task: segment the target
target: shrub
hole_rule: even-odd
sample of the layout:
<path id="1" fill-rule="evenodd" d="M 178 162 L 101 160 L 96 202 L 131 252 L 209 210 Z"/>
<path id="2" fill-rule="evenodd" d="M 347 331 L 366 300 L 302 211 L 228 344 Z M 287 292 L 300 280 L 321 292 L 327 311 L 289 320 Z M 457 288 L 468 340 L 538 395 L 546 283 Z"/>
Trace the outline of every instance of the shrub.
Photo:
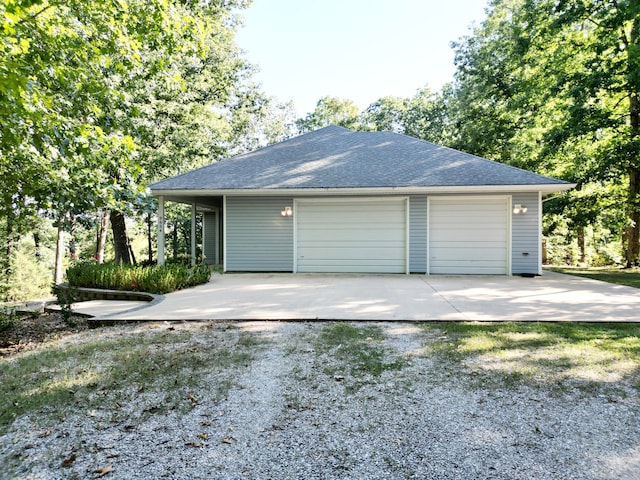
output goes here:
<path id="1" fill-rule="evenodd" d="M 99 264 L 91 262 L 81 262 L 73 265 L 67 269 L 67 279 L 69 286 L 145 292 L 162 294 L 208 282 L 210 275 L 209 266 L 200 264 L 193 267 L 180 264 L 157 265 L 147 266 L 119 265 L 111 263 Z"/>
<path id="2" fill-rule="evenodd" d="M 21 301 L 50 296 L 50 286 L 52 275 L 48 263 L 48 259 L 36 259 L 34 246 L 27 241 L 23 239 L 16 247 L 8 261 L 10 266 L 11 273 L 9 277 L 4 273 L 0 277 L 0 301 L 7 301 L 12 302 Z"/>
<path id="3" fill-rule="evenodd" d="M 74 293 L 71 289 L 63 288 L 57 284 L 53 284 L 52 291 L 56 296 L 58 300 L 58 304 L 61 308 L 61 312 L 66 323 L 70 325 L 72 324 L 72 317 L 73 313 L 72 308 L 72 304 L 75 302 Z"/>
<path id="4" fill-rule="evenodd" d="M 0 308 L 0 332 L 7 330 L 11 328 L 17 324 L 18 320 L 13 309 L 4 309 Z"/>

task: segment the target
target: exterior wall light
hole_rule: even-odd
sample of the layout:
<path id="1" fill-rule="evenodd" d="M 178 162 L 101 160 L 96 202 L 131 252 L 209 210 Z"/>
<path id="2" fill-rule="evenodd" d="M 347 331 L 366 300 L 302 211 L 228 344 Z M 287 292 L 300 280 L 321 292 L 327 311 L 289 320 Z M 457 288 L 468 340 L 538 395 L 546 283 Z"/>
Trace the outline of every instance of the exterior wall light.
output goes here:
<path id="1" fill-rule="evenodd" d="M 516 203 L 513 207 L 513 214 L 517 214 L 526 213 L 527 211 L 527 207 L 523 205 L 517 204 Z"/>
<path id="2" fill-rule="evenodd" d="M 293 215 L 292 207 L 288 206 L 284 207 L 284 210 L 281 211 L 281 215 L 284 217 L 289 217 Z"/>

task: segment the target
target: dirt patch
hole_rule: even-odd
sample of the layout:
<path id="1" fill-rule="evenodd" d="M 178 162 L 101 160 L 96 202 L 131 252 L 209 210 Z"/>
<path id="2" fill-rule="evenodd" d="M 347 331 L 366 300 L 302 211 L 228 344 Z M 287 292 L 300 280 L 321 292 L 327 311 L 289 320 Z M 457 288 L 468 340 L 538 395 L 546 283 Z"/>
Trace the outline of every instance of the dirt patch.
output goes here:
<path id="1" fill-rule="evenodd" d="M 34 348 L 47 341 L 58 339 L 67 335 L 89 329 L 88 323 L 86 318 L 81 316 L 72 316 L 66 321 L 61 313 L 53 312 L 47 312 L 37 316 L 27 314 L 18 316 L 14 321 L 11 326 L 0 332 L 0 356 L 7 356 L 25 350 Z"/>

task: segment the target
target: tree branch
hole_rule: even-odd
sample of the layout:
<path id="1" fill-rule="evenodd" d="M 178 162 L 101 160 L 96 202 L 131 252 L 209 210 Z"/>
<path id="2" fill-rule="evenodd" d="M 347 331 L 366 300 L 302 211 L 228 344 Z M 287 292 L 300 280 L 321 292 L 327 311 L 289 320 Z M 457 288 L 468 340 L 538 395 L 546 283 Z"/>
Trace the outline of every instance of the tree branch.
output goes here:
<path id="1" fill-rule="evenodd" d="M 39 16 L 48 10 L 54 7 L 55 7 L 59 6 L 55 3 L 50 3 L 50 4 L 44 7 L 38 11 L 24 18 L 17 22 L 16 21 L 16 25 L 23 23 L 29 22 L 34 20 Z"/>

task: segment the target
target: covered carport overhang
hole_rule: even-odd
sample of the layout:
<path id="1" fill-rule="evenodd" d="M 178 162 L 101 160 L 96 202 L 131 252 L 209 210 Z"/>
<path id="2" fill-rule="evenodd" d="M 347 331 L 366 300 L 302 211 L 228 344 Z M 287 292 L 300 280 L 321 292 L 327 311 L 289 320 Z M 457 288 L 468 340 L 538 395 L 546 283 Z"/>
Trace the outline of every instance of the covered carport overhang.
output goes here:
<path id="1" fill-rule="evenodd" d="M 162 266 L 165 262 L 165 226 L 166 222 L 165 213 L 165 202 L 169 201 L 178 203 L 191 205 L 191 217 L 190 248 L 191 264 L 195 266 L 196 260 L 196 216 L 198 211 L 203 212 L 215 212 L 221 210 L 223 201 L 221 196 L 184 194 L 179 194 L 169 191 L 162 194 L 152 190 L 152 194 L 158 201 L 158 210 L 157 214 L 158 220 L 157 243 L 158 247 L 157 256 L 157 263 Z"/>

